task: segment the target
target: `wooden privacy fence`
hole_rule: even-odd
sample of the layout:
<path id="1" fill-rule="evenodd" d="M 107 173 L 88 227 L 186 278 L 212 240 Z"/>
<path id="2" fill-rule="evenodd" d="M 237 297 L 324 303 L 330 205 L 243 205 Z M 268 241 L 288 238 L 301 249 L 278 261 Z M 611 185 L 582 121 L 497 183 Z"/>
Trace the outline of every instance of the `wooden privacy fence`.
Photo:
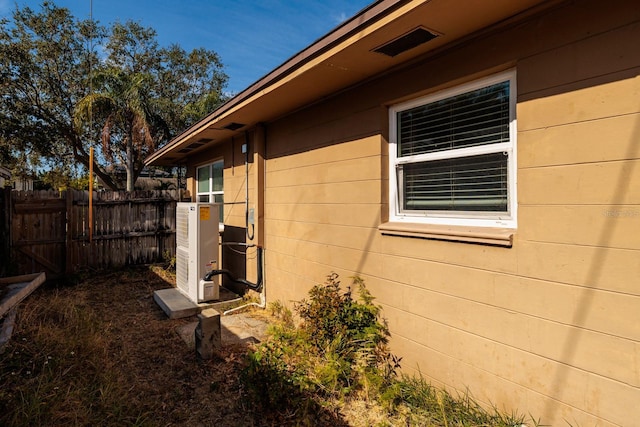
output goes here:
<path id="1" fill-rule="evenodd" d="M 101 269 L 158 262 L 175 254 L 175 206 L 181 195 L 181 190 L 118 192 L 94 192 L 93 203 L 93 236 L 89 237 L 89 195 L 87 191 L 33 191 L 25 192 L 4 190 L 4 213 L 9 243 L 9 257 L 4 257 L 2 262 L 9 262 L 3 274 L 27 274 L 45 271 L 48 278 L 56 278 L 88 268 Z"/>

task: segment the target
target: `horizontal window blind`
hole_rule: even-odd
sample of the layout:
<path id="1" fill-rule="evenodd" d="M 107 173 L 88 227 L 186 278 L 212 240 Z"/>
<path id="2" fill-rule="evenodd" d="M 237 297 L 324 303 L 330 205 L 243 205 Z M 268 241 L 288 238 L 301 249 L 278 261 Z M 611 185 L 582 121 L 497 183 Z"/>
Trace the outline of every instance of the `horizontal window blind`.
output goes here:
<path id="1" fill-rule="evenodd" d="M 510 141 L 509 140 L 509 82 L 505 81 L 486 87 L 447 98 L 403 111 L 397 113 L 398 150 L 397 155 L 401 157 Z"/>
<path id="2" fill-rule="evenodd" d="M 506 153 L 499 152 L 484 155 L 406 164 L 398 166 L 398 183 L 404 187 L 400 189 L 403 196 L 403 210 L 416 210 L 427 211 L 431 210 L 446 211 L 477 211 L 506 212 L 508 208 L 507 172 L 508 166 L 508 157 Z"/>

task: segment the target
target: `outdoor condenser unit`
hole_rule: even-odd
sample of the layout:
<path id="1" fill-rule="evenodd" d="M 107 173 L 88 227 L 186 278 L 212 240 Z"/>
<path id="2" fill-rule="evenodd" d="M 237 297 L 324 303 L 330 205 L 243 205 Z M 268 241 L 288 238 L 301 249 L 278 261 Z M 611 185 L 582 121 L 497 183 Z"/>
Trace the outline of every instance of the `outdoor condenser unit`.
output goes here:
<path id="1" fill-rule="evenodd" d="M 177 203 L 176 216 L 176 281 L 178 289 L 184 293 L 192 302 L 199 303 L 219 299 L 219 276 L 215 276 L 209 281 L 202 280 L 206 273 L 214 269 L 218 269 L 219 217 L 219 205 L 207 203 L 182 203 Z"/>

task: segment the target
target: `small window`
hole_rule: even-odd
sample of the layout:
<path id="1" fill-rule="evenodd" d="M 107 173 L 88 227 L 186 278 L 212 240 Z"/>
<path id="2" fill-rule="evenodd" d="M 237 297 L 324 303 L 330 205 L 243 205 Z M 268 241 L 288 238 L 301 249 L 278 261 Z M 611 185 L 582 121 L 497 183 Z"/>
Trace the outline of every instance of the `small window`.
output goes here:
<path id="1" fill-rule="evenodd" d="M 208 165 L 202 166 L 197 168 L 197 201 L 199 202 L 220 203 L 220 223 L 223 224 L 223 217 L 224 209 L 222 204 L 224 201 L 224 193 L 223 178 L 224 162 L 221 160 Z"/>
<path id="2" fill-rule="evenodd" d="M 393 106 L 390 111 L 390 221 L 516 228 L 515 87 L 515 72 L 508 72 L 439 93 Z"/>

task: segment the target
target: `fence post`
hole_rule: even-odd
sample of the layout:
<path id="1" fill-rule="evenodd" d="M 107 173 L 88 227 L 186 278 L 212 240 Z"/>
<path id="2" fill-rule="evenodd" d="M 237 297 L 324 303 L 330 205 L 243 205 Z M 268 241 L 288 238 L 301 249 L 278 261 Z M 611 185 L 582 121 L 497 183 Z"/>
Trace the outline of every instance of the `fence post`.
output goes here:
<path id="1" fill-rule="evenodd" d="M 73 190 L 68 189 L 65 191 L 66 195 L 66 201 L 65 224 L 66 228 L 65 251 L 64 257 L 65 261 L 65 276 L 73 273 L 72 255 L 73 249 L 73 231 L 75 227 L 73 215 Z"/>
<path id="2" fill-rule="evenodd" d="M 164 260 L 164 255 L 165 247 L 164 243 L 166 238 L 164 233 L 166 226 L 165 216 L 168 204 L 170 203 L 163 197 L 161 202 L 158 204 L 156 204 L 156 209 L 159 209 L 157 217 L 158 217 L 156 229 L 156 246 L 158 247 L 159 255 L 160 259 Z"/>
<path id="3" fill-rule="evenodd" d="M 1 188 L 0 189 L 0 257 L 3 261 L 0 265 L 0 277 L 4 277 L 9 272 L 7 271 L 11 254 L 11 241 L 10 237 L 11 223 L 11 211 L 10 207 L 11 197 L 11 191 L 9 187 Z"/>

